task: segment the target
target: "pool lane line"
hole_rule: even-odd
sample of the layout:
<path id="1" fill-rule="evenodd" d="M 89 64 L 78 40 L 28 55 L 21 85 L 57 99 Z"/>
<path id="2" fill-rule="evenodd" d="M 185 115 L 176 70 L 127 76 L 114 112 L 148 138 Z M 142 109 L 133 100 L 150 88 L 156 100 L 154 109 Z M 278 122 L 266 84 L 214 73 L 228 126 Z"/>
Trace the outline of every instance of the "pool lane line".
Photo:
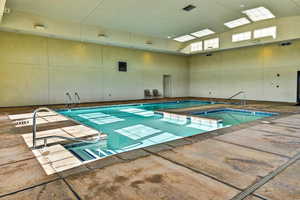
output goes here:
<path id="1" fill-rule="evenodd" d="M 264 185 L 268 182 L 286 169 L 290 166 L 296 162 L 300 159 L 300 153 L 299 153 L 294 156 L 288 161 L 272 172 L 270 173 L 266 176 L 261 179 L 261 180 L 247 188 L 247 189 L 238 194 L 230 200 L 242 200 L 253 193 L 258 189 Z"/>

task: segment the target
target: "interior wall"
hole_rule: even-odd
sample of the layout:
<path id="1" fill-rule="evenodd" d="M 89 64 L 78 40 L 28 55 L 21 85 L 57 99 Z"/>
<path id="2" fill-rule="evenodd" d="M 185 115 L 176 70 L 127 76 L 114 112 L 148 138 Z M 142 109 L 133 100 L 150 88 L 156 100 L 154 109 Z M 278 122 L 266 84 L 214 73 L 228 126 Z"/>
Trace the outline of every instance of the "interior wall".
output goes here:
<path id="1" fill-rule="evenodd" d="M 253 100 L 279 101 L 290 102 L 296 102 L 297 86 L 297 71 L 300 71 L 300 40 L 293 42 L 292 46 L 279 46 L 279 44 L 272 44 L 260 46 L 241 48 L 213 53 L 212 56 L 200 55 L 194 55 L 189 58 L 190 76 L 190 96 L 202 97 L 227 98 L 240 91 L 246 91 L 245 98 Z M 236 99 L 244 98 L 242 95 Z"/>
<path id="2" fill-rule="evenodd" d="M 82 102 L 91 102 L 113 100 L 120 100 L 141 99 L 144 97 L 143 90 L 157 88 L 161 93 L 163 89 L 162 83 L 164 74 L 172 75 L 172 96 L 177 97 L 188 96 L 189 75 L 188 68 L 188 58 L 184 56 L 172 55 L 108 46 L 42 37 L 32 35 L 28 35 L 5 32 L 0 32 L 0 95 L 0 107 L 11 106 L 57 104 L 66 102 L 66 92 L 70 92 L 72 97 L 76 91 L 80 94 Z M 117 61 L 127 61 L 128 65 L 128 72 L 117 72 Z"/>

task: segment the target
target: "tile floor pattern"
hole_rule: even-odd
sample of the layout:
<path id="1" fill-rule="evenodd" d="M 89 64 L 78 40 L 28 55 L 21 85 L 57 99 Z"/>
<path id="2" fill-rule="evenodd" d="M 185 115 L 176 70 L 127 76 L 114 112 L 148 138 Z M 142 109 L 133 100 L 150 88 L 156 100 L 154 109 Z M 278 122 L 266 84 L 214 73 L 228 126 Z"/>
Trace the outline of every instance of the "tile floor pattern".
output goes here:
<path id="1" fill-rule="evenodd" d="M 78 166 L 75 160 L 69 160 L 68 153 L 64 152 L 60 145 L 48 147 L 57 155 L 45 153 L 47 159 L 41 159 L 41 163 L 46 164 L 52 163 L 59 172 L 48 176 L 24 141 L 22 137 L 16 130 L 24 129 L 23 127 L 15 128 L 10 124 L 18 118 L 9 119 L 6 114 L 2 114 L 0 110 L 0 200 L 33 199 L 114 199 L 129 200 L 133 199 L 150 200 L 154 199 L 195 200 L 228 200 L 252 185 L 259 182 L 261 178 L 273 171 L 296 155 L 300 153 L 299 139 L 298 134 L 300 134 L 299 115 L 293 115 L 273 120 L 272 124 L 262 124 L 258 122 L 246 124 L 240 126 L 217 130 L 205 135 L 181 140 L 124 153 Z M 272 179 L 244 199 L 248 200 L 300 200 L 300 176 L 300 159 L 290 165 Z M 292 106 L 268 103 L 257 103 L 248 105 L 249 108 L 267 111 L 278 111 L 300 113 L 300 108 Z M 59 128 L 50 128 L 60 133 L 64 132 L 74 137 L 86 132 L 93 134 L 93 130 L 88 130 L 78 124 L 77 127 L 61 127 L 63 122 L 57 121 Z M 65 164 L 74 163 L 75 168 L 61 171 Z M 214 136 L 208 140 L 208 135 Z M 38 155 L 44 152 L 34 152 Z"/>

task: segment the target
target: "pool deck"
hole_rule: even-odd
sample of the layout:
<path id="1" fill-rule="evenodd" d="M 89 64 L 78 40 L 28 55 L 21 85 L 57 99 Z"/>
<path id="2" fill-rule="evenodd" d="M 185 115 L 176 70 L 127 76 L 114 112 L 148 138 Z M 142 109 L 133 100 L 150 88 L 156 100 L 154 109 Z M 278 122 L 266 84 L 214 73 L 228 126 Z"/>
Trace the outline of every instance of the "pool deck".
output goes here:
<path id="1" fill-rule="evenodd" d="M 74 168 L 53 174 L 47 175 L 21 135 L 30 132 L 31 126 L 22 127 L 16 127 L 8 115 L 32 112 L 35 107 L 5 108 L 0 108 L 0 200 L 7 200 L 20 199 L 24 200 L 39 199 L 47 200 L 64 199 L 146 200 L 230 200 L 237 200 L 241 199 L 252 200 L 300 200 L 300 107 L 285 103 L 261 102 L 252 101 L 246 106 L 232 106 L 218 104 L 195 108 L 171 110 L 175 112 L 182 113 L 195 109 L 201 109 L 229 107 L 282 113 L 280 115 L 209 132 L 203 134 L 127 152 L 78 166 Z M 38 131 L 46 131 L 80 125 L 73 121 L 56 119 L 39 125 Z M 102 103 L 84 104 L 83 106 L 110 105 L 110 103 Z M 112 102 L 115 103 L 136 103 L 145 101 L 131 101 L 129 102 Z M 52 108 L 60 108 L 63 106 L 52 106 Z"/>

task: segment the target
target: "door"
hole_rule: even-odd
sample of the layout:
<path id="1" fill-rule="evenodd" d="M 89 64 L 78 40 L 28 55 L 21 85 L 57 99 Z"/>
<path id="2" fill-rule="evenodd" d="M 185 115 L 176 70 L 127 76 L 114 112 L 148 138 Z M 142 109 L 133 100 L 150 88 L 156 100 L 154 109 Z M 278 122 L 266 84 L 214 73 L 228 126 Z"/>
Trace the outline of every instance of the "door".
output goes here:
<path id="1" fill-rule="evenodd" d="M 300 103 L 300 71 L 298 71 L 297 78 L 297 102 L 299 106 Z"/>
<path id="2" fill-rule="evenodd" d="M 172 82 L 171 75 L 163 75 L 163 96 L 166 97 L 172 97 Z"/>

